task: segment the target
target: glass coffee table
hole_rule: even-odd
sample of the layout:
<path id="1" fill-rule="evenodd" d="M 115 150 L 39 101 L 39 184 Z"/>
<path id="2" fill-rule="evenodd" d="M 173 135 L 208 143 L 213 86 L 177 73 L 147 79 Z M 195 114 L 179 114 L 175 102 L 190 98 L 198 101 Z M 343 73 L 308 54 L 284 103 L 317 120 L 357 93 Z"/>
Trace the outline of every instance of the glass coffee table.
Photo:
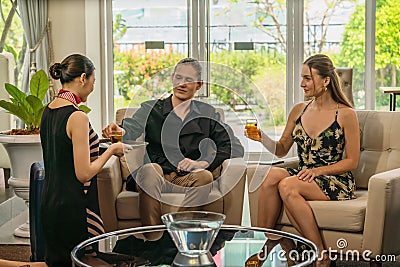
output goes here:
<path id="1" fill-rule="evenodd" d="M 308 266 L 318 259 L 318 250 L 312 242 L 299 236 L 276 230 L 253 227 L 223 225 L 219 231 L 211 247 L 210 252 L 215 263 L 211 266 L 226 267 L 242 267 L 273 266 L 277 267 L 286 266 Z M 71 253 L 73 265 L 82 267 L 93 266 L 115 266 L 119 267 L 138 266 L 175 266 L 174 259 L 177 255 L 178 251 L 164 224 L 155 226 L 131 228 L 107 233 L 87 240 L 76 246 Z M 144 236 L 158 237 L 156 241 L 143 241 Z M 280 236 L 279 242 L 265 237 L 275 234 L 274 239 Z M 202 266 L 197 263 L 187 266 Z"/>

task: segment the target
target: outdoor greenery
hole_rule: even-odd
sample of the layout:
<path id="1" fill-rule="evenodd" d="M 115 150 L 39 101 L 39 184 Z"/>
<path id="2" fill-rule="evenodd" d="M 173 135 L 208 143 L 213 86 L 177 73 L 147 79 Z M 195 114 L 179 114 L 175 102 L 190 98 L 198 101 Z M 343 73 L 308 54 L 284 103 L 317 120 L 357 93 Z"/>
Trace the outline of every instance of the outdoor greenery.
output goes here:
<path id="1" fill-rule="evenodd" d="M 18 14 L 17 9 L 17 0 L 0 0 L 0 29 L 3 29 L 1 34 L 0 43 L 0 53 L 4 51 L 12 53 L 14 57 L 15 61 L 15 66 L 14 75 L 15 85 L 19 86 L 18 85 L 20 81 L 20 76 L 22 69 L 26 51 L 27 47 L 26 41 L 24 37 L 24 33 L 21 21 Z"/>
<path id="2" fill-rule="evenodd" d="M 376 19 L 376 24 L 375 67 L 377 72 L 376 79 L 377 83 L 376 94 L 376 105 L 378 110 L 382 106 L 387 106 L 389 101 L 388 96 L 383 94 L 379 89 L 380 86 L 395 86 L 399 84 L 400 80 L 400 73 L 399 69 L 400 65 L 400 36 L 399 32 L 400 18 L 400 7 L 396 0 L 377 0 Z M 354 68 L 353 83 L 353 89 L 355 97 L 356 106 L 361 106 L 364 101 L 364 85 L 365 47 L 365 39 L 364 35 L 365 29 L 365 5 L 359 5 L 353 14 L 348 25 L 346 26 L 343 39 L 341 52 L 338 58 L 338 64 Z"/>
<path id="3" fill-rule="evenodd" d="M 171 50 L 161 51 L 144 52 L 144 47 L 137 47 L 128 51 L 120 51 L 117 46 L 114 50 L 114 72 L 115 70 L 114 81 L 115 95 L 124 97 L 122 103 L 125 107 L 129 105 L 136 106 L 141 102 L 155 96 L 159 96 L 169 91 L 173 88 L 169 77 L 172 73 L 171 68 L 173 68 L 177 61 L 178 61 L 185 56 L 175 53 Z M 134 49 L 139 49 L 140 52 Z"/>
<path id="4" fill-rule="evenodd" d="M 284 124 L 286 113 L 284 104 L 286 95 L 285 76 L 285 61 L 286 41 L 285 30 L 281 27 L 284 22 L 285 6 L 284 1 L 278 1 L 256 0 L 257 14 L 247 14 L 255 18 L 253 26 L 276 40 L 278 48 L 271 53 L 263 50 L 253 51 L 227 51 L 213 52 L 211 56 L 212 68 L 211 66 L 210 97 L 232 108 L 239 107 L 245 111 L 249 106 L 256 111 L 264 109 L 266 103 L 270 109 L 276 124 Z M 365 91 L 364 87 L 365 45 L 365 4 L 358 5 L 356 0 L 333 0 L 325 1 L 325 7 L 317 15 L 307 10 L 313 4 L 315 0 L 305 1 L 305 15 L 306 26 L 312 42 L 317 45 L 305 44 L 305 56 L 320 52 L 328 54 L 333 60 L 335 65 L 339 67 L 354 67 L 353 88 L 356 107 L 363 107 Z M 171 50 L 167 52 L 150 52 L 138 47 L 129 51 L 120 51 L 116 49 L 115 56 L 116 68 L 115 82 L 117 94 L 122 96 L 127 102 L 132 100 L 131 105 L 138 105 L 141 101 L 170 92 L 170 72 L 164 70 L 173 66 L 183 55 L 178 54 Z M 376 92 L 377 108 L 388 105 L 388 96 L 382 94 L 379 90 L 379 86 L 396 86 L 399 82 L 399 76 L 400 55 L 398 27 L 400 23 L 400 7 L 395 0 L 378 0 L 376 14 L 376 55 L 377 87 Z M 346 26 L 339 53 L 325 49 L 327 29 L 335 11 L 339 10 L 344 5 L 357 5 L 355 10 Z M 123 20 L 119 16 L 118 23 L 122 29 L 115 29 L 119 37 L 123 36 Z M 312 28 L 310 24 L 320 24 L 319 33 L 315 32 L 317 28 Z M 232 6 L 242 0 L 230 0 Z M 161 86 L 160 80 L 164 81 Z M 230 13 L 229 9 L 224 11 Z"/>
<path id="5" fill-rule="evenodd" d="M 255 0 L 256 11 L 248 16 L 254 20 L 251 26 L 275 40 L 275 48 L 271 50 L 258 48 L 254 51 L 216 51 L 211 54 L 212 76 L 210 83 L 210 97 L 234 109 L 240 109 L 246 112 L 247 107 L 260 112 L 268 106 L 277 124 L 284 124 L 286 115 L 285 104 L 286 99 L 285 70 L 286 32 L 285 28 L 286 19 L 285 0 Z M 306 0 L 304 4 L 304 17 L 309 43 L 305 43 L 305 57 L 315 53 L 326 53 L 333 59 L 336 67 L 354 67 L 353 82 L 353 90 L 356 107 L 363 108 L 365 97 L 364 75 L 365 57 L 365 4 L 355 0 L 326 0 L 316 14 L 311 12 L 311 7 L 319 0 Z M 120 47 L 116 42 L 125 35 L 128 28 L 123 17 L 118 13 L 114 18 L 113 26 L 114 50 L 114 69 L 115 107 L 137 106 L 143 101 L 171 92 L 171 81 L 172 67 L 185 55 L 175 52 L 170 45 L 165 50 L 147 50 L 143 46 Z M 376 88 L 376 109 L 387 109 L 389 95 L 383 95 L 378 87 L 385 86 L 398 86 L 400 82 L 400 37 L 398 27 L 400 23 L 400 7 L 395 0 L 377 0 L 376 13 Z M 0 0 L 0 27 L 2 31 L 0 41 L 0 52 L 5 51 L 11 52 L 16 60 L 15 75 L 16 86 L 18 86 L 26 49 L 26 43 L 23 37 L 23 30 L 17 7 L 17 0 Z M 356 5 L 355 10 L 346 26 L 340 45 L 339 53 L 327 49 L 327 30 L 336 12 L 345 6 Z M 234 6 L 246 0 L 229 0 L 231 7 L 223 10 L 228 14 Z"/>
<path id="6" fill-rule="evenodd" d="M 357 2 L 357 0 L 325 0 L 322 4 L 320 0 L 305 0 L 304 3 L 304 14 L 303 14 L 308 36 L 307 35 L 309 43 L 305 43 L 305 55 L 307 57 L 315 53 L 322 53 L 327 40 L 327 31 L 334 14 L 346 4 L 353 4 Z M 253 26 L 264 33 L 269 37 L 274 39 L 277 45 L 277 51 L 285 54 L 287 50 L 286 45 L 286 0 L 277 0 L 273 1 L 269 0 L 254 0 L 253 3 L 256 4 L 256 11 L 246 15 L 254 17 Z M 233 4 L 226 12 L 230 13 L 230 9 L 234 9 L 235 4 L 242 2 L 249 2 L 245 0 L 227 0 Z M 310 6 L 318 6 L 317 12 L 311 12 Z"/>
<path id="7" fill-rule="evenodd" d="M 233 52 L 227 51 L 211 54 L 211 64 L 210 98 L 228 106 L 235 110 L 240 107 L 244 110 L 249 108 L 258 109 L 271 108 L 274 121 L 282 124 L 285 120 L 285 113 L 281 103 L 285 101 L 285 82 L 283 78 L 285 74 L 284 56 L 279 60 L 275 57 L 273 58 L 267 54 L 237 51 Z M 158 51 L 138 53 L 134 49 L 123 52 L 116 50 L 114 52 L 115 72 L 114 81 L 116 93 L 115 108 L 130 106 L 139 106 L 141 102 L 170 93 L 172 89 L 171 78 L 174 65 L 185 56 L 171 51 L 167 53 Z M 273 124 L 272 118 L 268 117 L 269 124 Z"/>

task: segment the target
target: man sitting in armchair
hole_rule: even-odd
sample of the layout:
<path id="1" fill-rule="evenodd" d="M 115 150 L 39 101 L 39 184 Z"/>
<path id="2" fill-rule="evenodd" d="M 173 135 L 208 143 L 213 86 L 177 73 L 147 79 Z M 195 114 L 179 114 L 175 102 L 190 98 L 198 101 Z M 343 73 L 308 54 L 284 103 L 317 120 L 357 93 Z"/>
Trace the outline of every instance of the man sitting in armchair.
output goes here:
<path id="1" fill-rule="evenodd" d="M 144 102 L 131 118 L 125 118 L 121 127 L 116 124 L 112 123 L 103 129 L 103 137 L 109 137 L 112 131 L 123 130 L 124 140 L 135 140 L 144 133 L 145 142 L 148 142 L 145 164 L 138 171 L 133 173 L 127 183 L 127 190 L 139 191 L 139 212 L 143 226 L 161 224 L 161 192 L 186 192 L 185 198 L 179 210 L 198 209 L 208 203 L 208 196 L 214 179 L 220 175 L 222 162 L 228 158 L 243 157 L 244 150 L 239 140 L 235 137 L 231 128 L 221 121 L 219 113 L 210 105 L 193 99 L 194 95 L 202 86 L 201 73 L 202 69 L 200 64 L 197 60 L 190 58 L 184 58 L 176 64 L 172 77 L 173 93 L 169 98 Z M 168 203 L 177 207 L 177 203 Z"/>

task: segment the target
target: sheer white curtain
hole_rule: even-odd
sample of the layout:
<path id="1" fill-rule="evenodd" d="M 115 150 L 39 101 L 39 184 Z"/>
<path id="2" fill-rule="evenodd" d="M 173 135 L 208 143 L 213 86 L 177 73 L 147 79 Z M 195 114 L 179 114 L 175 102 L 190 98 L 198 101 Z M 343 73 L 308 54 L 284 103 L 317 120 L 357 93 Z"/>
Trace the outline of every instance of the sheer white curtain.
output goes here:
<path id="1" fill-rule="evenodd" d="M 26 40 L 28 45 L 27 54 L 25 57 L 24 66 L 22 77 L 21 87 L 25 92 L 29 91 L 30 71 L 33 62 L 34 64 L 35 62 L 37 70 L 43 69 L 47 74 L 49 69 L 50 57 L 48 31 L 49 27 L 48 14 L 47 10 L 48 2 L 47 0 L 19 0 L 17 1 L 19 9 Z M 48 102 L 51 98 L 47 94 L 45 101 Z"/>

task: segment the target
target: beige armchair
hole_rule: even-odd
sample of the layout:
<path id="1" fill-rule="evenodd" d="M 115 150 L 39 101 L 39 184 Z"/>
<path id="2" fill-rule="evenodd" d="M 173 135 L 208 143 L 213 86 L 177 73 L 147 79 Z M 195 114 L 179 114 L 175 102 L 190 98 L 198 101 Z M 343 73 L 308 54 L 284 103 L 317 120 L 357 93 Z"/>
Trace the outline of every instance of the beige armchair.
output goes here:
<path id="1" fill-rule="evenodd" d="M 369 257 L 379 259 L 379 255 L 391 256 L 400 254 L 400 233 L 398 226 L 400 219 L 400 112 L 367 111 L 357 110 L 361 134 L 361 152 L 358 168 L 352 172 L 355 178 L 357 189 L 356 193 L 357 198 L 353 200 L 339 201 L 309 201 L 320 229 L 326 247 L 344 254 L 350 250 L 356 250 L 361 254 L 371 252 Z M 251 185 L 249 194 L 251 219 L 252 224 L 256 226 L 258 203 L 258 189 L 257 191 L 251 181 L 260 181 L 265 173 L 266 166 L 258 167 L 252 166 L 248 168 L 248 180 Z M 289 232 L 298 234 L 289 221 L 288 216 L 283 212 L 277 222 L 277 228 Z M 279 166 L 283 167 L 290 165 L 293 167 L 295 162 L 291 159 L 285 159 L 285 163 Z"/>
<path id="2" fill-rule="evenodd" d="M 141 226 L 139 211 L 139 194 L 136 192 L 126 191 L 125 187 L 126 179 L 129 173 L 124 157 L 120 158 L 113 156 L 106 164 L 98 175 L 97 179 L 100 210 L 106 231 L 111 231 L 133 227 Z M 226 215 L 225 224 L 241 225 L 246 171 L 245 161 L 242 158 L 226 159 L 222 165 L 222 173 L 213 187 L 210 194 L 210 199 L 217 199 L 211 203 L 206 205 L 205 210 L 223 213 Z M 116 114 L 116 123 L 121 124 L 123 118 L 131 116 L 136 110 L 135 108 L 119 109 Z M 184 194 L 176 193 L 162 193 L 162 199 L 167 203 L 171 203 L 170 198 L 182 200 L 183 202 Z M 179 207 L 162 204 L 162 212 L 166 213 L 178 210 Z M 218 110 L 222 116 L 224 111 Z"/>

